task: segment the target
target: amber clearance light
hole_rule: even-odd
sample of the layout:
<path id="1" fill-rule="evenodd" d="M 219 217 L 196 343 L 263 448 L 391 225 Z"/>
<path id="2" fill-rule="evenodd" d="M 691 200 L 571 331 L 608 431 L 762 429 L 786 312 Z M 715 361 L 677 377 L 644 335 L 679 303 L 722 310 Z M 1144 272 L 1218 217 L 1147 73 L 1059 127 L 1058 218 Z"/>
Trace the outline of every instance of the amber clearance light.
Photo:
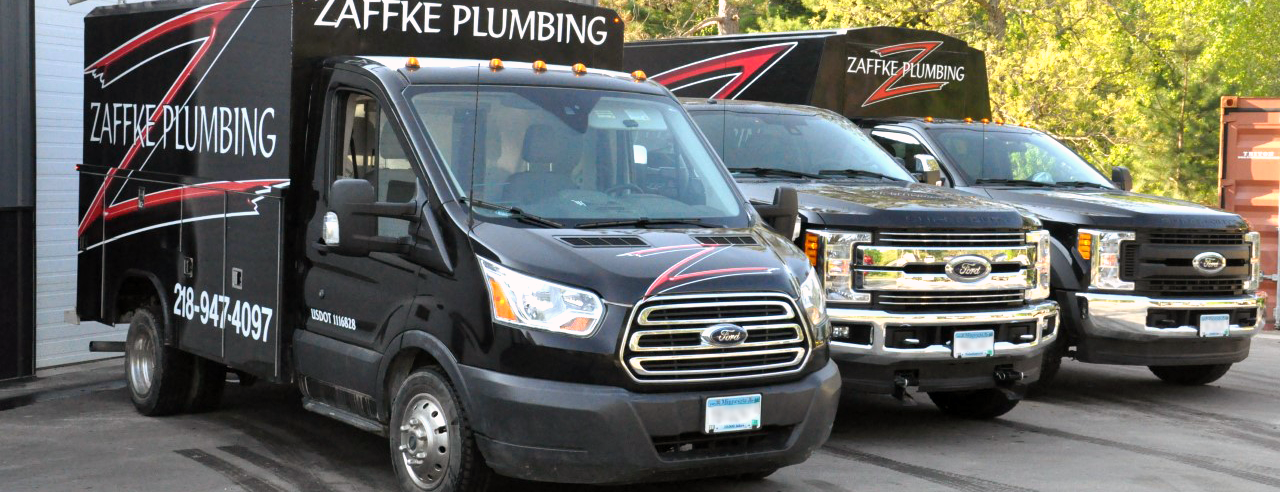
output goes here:
<path id="1" fill-rule="evenodd" d="M 493 71 L 498 71 L 504 69 L 504 64 L 502 60 L 497 58 L 490 59 L 489 68 Z"/>
<path id="2" fill-rule="evenodd" d="M 805 254 L 808 258 L 811 265 L 817 267 L 820 250 L 821 240 L 819 236 L 813 233 L 805 233 L 804 250 Z"/>
<path id="3" fill-rule="evenodd" d="M 587 73 L 587 68 L 585 64 L 581 63 L 577 63 L 572 66 L 573 72 L 577 75 L 583 75 Z"/>
<path id="4" fill-rule="evenodd" d="M 415 57 L 409 57 L 406 62 L 405 67 L 410 70 L 418 70 L 421 66 L 418 59 Z"/>
<path id="5" fill-rule="evenodd" d="M 533 63 L 532 67 L 534 71 L 539 73 L 547 71 L 547 63 L 542 60 L 538 60 Z"/>
<path id="6" fill-rule="evenodd" d="M 1077 249 L 1081 256 L 1085 260 L 1090 260 L 1091 256 L 1093 240 L 1092 234 L 1086 233 L 1079 233 L 1077 239 Z"/>

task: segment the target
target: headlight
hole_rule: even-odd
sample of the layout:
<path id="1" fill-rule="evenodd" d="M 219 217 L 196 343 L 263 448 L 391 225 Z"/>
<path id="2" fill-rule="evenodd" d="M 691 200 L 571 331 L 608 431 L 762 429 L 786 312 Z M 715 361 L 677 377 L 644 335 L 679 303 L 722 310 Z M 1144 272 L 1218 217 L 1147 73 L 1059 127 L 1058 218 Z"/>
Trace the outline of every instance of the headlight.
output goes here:
<path id="1" fill-rule="evenodd" d="M 1259 289 L 1262 279 L 1261 256 L 1261 237 L 1259 232 L 1251 232 L 1245 235 L 1245 239 L 1250 245 L 1250 276 L 1244 287 L 1246 291 L 1253 292 Z"/>
<path id="2" fill-rule="evenodd" d="M 1082 257 L 1090 261 L 1090 283 L 1093 288 L 1104 290 L 1134 290 L 1135 283 L 1122 280 L 1120 276 L 1121 264 L 1121 250 L 1122 242 L 1136 240 L 1136 234 L 1132 232 L 1079 229 L 1077 237 L 1077 248 L 1080 252 Z"/>
<path id="3" fill-rule="evenodd" d="M 1051 245 L 1051 236 L 1047 230 L 1038 230 L 1027 233 L 1026 238 L 1027 243 L 1037 246 L 1034 261 L 1034 268 L 1028 272 L 1030 288 L 1025 292 L 1028 300 L 1040 300 L 1048 298 L 1050 294 L 1051 255 L 1050 251 Z"/>
<path id="4" fill-rule="evenodd" d="M 825 343 L 830 335 L 827 321 L 825 292 L 814 269 L 810 269 L 806 279 L 799 285 L 799 294 L 801 307 L 812 329 L 815 340 Z"/>
<path id="5" fill-rule="evenodd" d="M 495 321 L 521 327 L 582 337 L 589 337 L 595 332 L 604 313 L 603 303 L 597 295 L 587 291 L 549 282 L 516 272 L 491 261 L 479 258 L 490 295 L 492 314 Z"/>
<path id="6" fill-rule="evenodd" d="M 861 303 L 871 303 L 871 294 L 857 292 L 854 288 L 853 267 L 856 262 L 854 256 L 857 244 L 866 244 L 872 241 L 872 233 L 862 232 L 838 232 L 815 231 L 805 234 L 805 252 L 811 263 L 819 272 L 827 300 L 838 302 Z"/>

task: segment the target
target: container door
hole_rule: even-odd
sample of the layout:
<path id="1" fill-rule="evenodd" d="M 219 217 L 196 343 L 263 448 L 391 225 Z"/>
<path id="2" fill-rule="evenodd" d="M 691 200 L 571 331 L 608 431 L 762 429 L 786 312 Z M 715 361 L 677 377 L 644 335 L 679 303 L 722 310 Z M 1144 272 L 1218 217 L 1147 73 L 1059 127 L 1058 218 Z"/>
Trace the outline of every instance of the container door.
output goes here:
<path id="1" fill-rule="evenodd" d="M 1255 231 L 1260 232 L 1263 238 L 1262 258 L 1264 276 L 1277 274 L 1277 246 L 1280 242 L 1278 227 L 1280 223 L 1280 99 L 1243 98 L 1223 97 L 1221 175 L 1221 205 L 1226 210 L 1243 216 Z M 1273 280 L 1263 283 L 1263 290 L 1272 294 L 1268 300 L 1271 308 L 1268 312 L 1274 327 L 1274 311 L 1278 284 Z"/>

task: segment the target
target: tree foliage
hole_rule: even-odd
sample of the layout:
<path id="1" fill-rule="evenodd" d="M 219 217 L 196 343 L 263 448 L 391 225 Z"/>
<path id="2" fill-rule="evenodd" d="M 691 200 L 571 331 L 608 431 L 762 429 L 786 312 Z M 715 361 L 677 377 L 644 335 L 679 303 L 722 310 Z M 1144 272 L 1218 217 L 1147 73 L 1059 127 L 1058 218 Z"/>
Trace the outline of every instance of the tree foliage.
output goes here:
<path id="1" fill-rule="evenodd" d="M 1280 0 L 731 0 L 738 9 L 742 32 L 758 32 L 886 25 L 934 30 L 963 39 L 986 52 L 995 116 L 1011 121 L 1024 122 L 1053 134 L 1104 171 L 1119 165 L 1133 169 L 1137 190 L 1216 204 L 1219 104 L 1221 95 L 1280 96 L 1280 38 L 1269 30 L 1280 14 Z M 602 0 L 603 4 L 617 9 L 628 22 L 629 39 L 718 34 L 714 25 L 690 34 L 688 29 L 717 14 L 717 0 Z"/>

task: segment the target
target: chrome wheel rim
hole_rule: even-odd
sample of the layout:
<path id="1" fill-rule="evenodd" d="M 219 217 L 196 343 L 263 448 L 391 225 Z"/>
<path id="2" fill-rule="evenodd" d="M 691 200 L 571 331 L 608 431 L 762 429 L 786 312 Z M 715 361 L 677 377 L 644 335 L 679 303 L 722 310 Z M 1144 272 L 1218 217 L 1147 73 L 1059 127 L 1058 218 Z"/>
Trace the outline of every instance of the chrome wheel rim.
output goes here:
<path id="1" fill-rule="evenodd" d="M 451 452 L 449 441 L 449 417 L 436 398 L 428 394 L 420 394 L 411 399 L 404 415 L 403 422 L 400 428 L 399 451 L 409 477 L 419 487 L 426 490 L 436 489 L 442 484 L 449 468 L 449 460 Z"/>
<path id="2" fill-rule="evenodd" d="M 156 366 L 155 341 L 148 330 L 138 329 L 135 333 L 134 339 L 128 344 L 126 353 L 128 362 L 130 384 L 134 393 L 140 397 L 144 397 L 149 394 Z"/>

